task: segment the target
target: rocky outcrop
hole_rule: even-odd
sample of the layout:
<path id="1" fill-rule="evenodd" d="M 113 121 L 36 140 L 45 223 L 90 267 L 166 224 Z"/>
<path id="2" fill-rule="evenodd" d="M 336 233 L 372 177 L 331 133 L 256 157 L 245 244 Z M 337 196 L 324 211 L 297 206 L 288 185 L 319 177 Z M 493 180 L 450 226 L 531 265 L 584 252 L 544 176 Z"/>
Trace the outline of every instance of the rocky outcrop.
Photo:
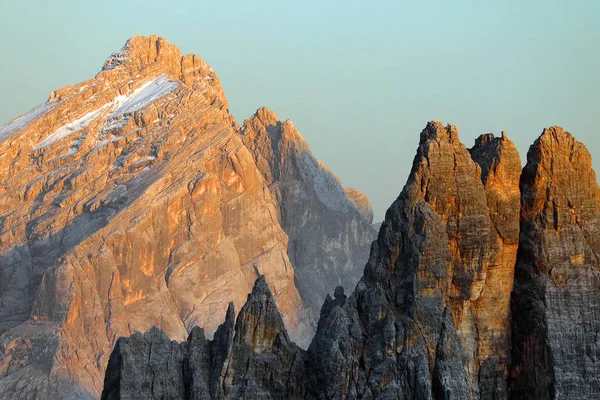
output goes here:
<path id="1" fill-rule="evenodd" d="M 324 304 L 316 336 L 309 349 L 311 364 L 316 369 L 314 386 L 328 398 L 351 397 L 373 397 L 418 399 L 441 398 L 506 398 L 505 382 L 510 354 L 509 337 L 509 302 L 518 236 L 519 191 L 518 186 L 520 162 L 513 144 L 506 139 L 480 138 L 470 153 L 459 141 L 457 128 L 432 121 L 422 132 L 419 146 L 408 181 L 399 197 L 388 210 L 362 279 L 353 294 L 347 299 L 341 296 Z"/>
<path id="2" fill-rule="evenodd" d="M 519 154 L 515 146 L 502 131 L 501 137 L 495 137 L 491 134 L 482 135 L 476 140 L 475 145 L 470 151 L 472 159 L 481 166 L 481 178 L 484 185 L 491 224 L 493 228 L 490 232 L 490 264 L 485 274 L 485 284 L 479 297 L 474 303 L 474 313 L 477 328 L 480 372 L 478 377 L 481 399 L 506 398 L 505 387 L 511 348 L 510 295 L 513 284 L 515 263 L 519 239 L 519 219 L 520 199 L 519 180 L 521 172 L 521 163 Z"/>
<path id="3" fill-rule="evenodd" d="M 520 183 L 522 194 L 520 244 L 515 274 L 515 286 L 512 300 L 513 318 L 513 354 L 515 363 L 511 385 L 511 399 L 588 399 L 600 397 L 600 369 L 598 336 L 600 320 L 600 277 L 598 256 L 600 252 L 600 192 L 587 148 L 558 126 L 545 129 L 537 141 L 530 147 Z"/>
<path id="4" fill-rule="evenodd" d="M 263 276 L 257 280 L 236 321 L 232 303 L 229 308 L 224 323 L 218 328 L 212 341 L 205 338 L 203 330 L 195 326 L 186 343 L 171 342 L 165 334 L 156 328 L 145 334 L 136 333 L 130 337 L 119 339 L 109 361 L 102 398 L 107 400 L 128 399 L 218 399 L 260 398 L 287 399 L 304 397 L 306 390 L 306 354 L 290 340 L 274 300 Z"/>
<path id="5" fill-rule="evenodd" d="M 356 237 L 368 231 L 353 227 L 358 217 L 351 205 L 346 213 L 323 208 L 319 203 L 302 203 L 307 213 L 321 216 L 322 225 L 314 224 L 309 243 L 293 229 L 294 219 L 281 219 L 282 206 L 263 167 L 256 160 L 262 149 L 247 147 L 240 129 L 228 111 L 223 89 L 214 71 L 195 55 L 184 55 L 165 40 L 156 36 L 131 38 L 121 50 L 111 56 L 94 79 L 53 92 L 47 102 L 0 128 L 0 173 L 4 181 L 0 191 L 0 398 L 82 398 L 99 396 L 109 355 L 117 338 L 156 326 L 173 339 L 184 340 L 195 325 L 203 326 L 208 337 L 216 330 L 230 301 L 240 308 L 258 275 L 265 274 L 292 339 L 306 344 L 311 333 L 304 322 L 311 319 L 295 283 L 294 262 L 288 255 L 295 248 L 294 257 L 301 261 L 305 249 L 295 246 L 289 237 L 302 244 L 330 241 L 350 251 L 372 239 Z M 351 261 L 325 264 L 332 284 L 358 279 L 359 263 Z M 289 147 L 299 146 L 309 155 L 306 143 L 287 140 Z M 297 188 L 310 190 L 311 180 L 306 180 Z M 349 218 L 330 227 L 327 222 Z"/>
<path id="6" fill-rule="evenodd" d="M 374 215 L 372 208 L 368 199 L 364 194 L 356 189 L 348 187 L 344 189 L 347 196 L 354 204 L 357 210 L 361 216 L 367 224 L 372 224 Z"/>
<path id="7" fill-rule="evenodd" d="M 288 256 L 294 267 L 296 283 L 304 304 L 318 317 L 320 308 L 330 288 L 340 285 L 351 291 L 360 277 L 368 256 L 370 244 L 377 234 L 371 226 L 373 215 L 368 199 L 356 189 L 343 188 L 341 182 L 325 165 L 314 158 L 306 143 L 291 121 L 280 121 L 275 113 L 265 108 L 260 108 L 254 116 L 244 122 L 240 132 L 245 145 L 249 148 L 271 191 L 278 210 L 278 219 L 289 238 L 288 247 Z"/>

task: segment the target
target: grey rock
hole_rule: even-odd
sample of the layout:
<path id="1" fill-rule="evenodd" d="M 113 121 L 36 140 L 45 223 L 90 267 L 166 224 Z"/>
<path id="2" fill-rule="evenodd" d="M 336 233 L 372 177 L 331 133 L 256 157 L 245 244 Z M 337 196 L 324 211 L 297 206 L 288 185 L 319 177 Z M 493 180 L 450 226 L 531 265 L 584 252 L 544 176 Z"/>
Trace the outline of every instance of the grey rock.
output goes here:
<path id="1" fill-rule="evenodd" d="M 236 320 L 232 303 L 229 308 L 224 322 L 216 331 L 214 340 L 207 340 L 200 328 L 193 328 L 186 343 L 171 342 L 165 334 L 156 328 L 145 334 L 136 333 L 130 337 L 119 339 L 109 361 L 102 399 L 236 399 L 240 398 L 265 399 L 304 398 L 306 390 L 306 353 L 290 341 L 282 319 L 265 279 L 262 275 L 256 282 Z"/>
<path id="2" fill-rule="evenodd" d="M 240 131 L 244 143 L 255 157 L 255 161 L 268 184 L 278 208 L 278 220 L 289 238 L 288 256 L 294 268 L 296 284 L 304 305 L 317 316 L 327 293 L 332 288 L 340 285 L 350 292 L 358 281 L 368 257 L 370 245 L 377 233 L 371 226 L 373 215 L 368 199 L 356 189 L 342 187 L 340 180 L 321 162 L 315 159 L 303 138 L 290 121 L 280 121 L 275 113 L 262 107 L 249 119 L 245 121 Z M 314 331 L 310 330 L 303 344 L 307 345 Z"/>
<path id="3" fill-rule="evenodd" d="M 409 179 L 401 194 L 387 212 L 361 281 L 352 295 L 342 305 L 329 300 L 324 304 L 317 333 L 308 350 L 315 381 L 311 386 L 327 398 L 338 398 L 346 396 L 418 399 L 441 398 L 505 398 L 506 390 L 501 384 L 495 392 L 480 393 L 481 379 L 490 380 L 488 369 L 499 370 L 501 379 L 505 380 L 510 348 L 506 332 L 509 321 L 509 304 L 512 274 L 517 243 L 519 195 L 518 186 L 519 158 L 511 157 L 514 146 L 504 138 L 495 148 L 482 148 L 478 142 L 471 153 L 459 142 L 457 128 L 432 122 L 424 129 Z M 517 188 L 515 193 L 490 183 L 497 174 L 516 169 L 517 173 L 504 176 L 509 188 Z M 487 157 L 495 161 L 485 168 L 488 176 L 482 177 L 478 161 Z M 494 222 L 493 213 L 508 232 L 505 244 Z M 493 207 L 494 201 L 499 202 L 494 193 L 510 200 L 508 205 Z M 485 279 L 501 272 L 504 280 Z M 497 309 L 490 309 L 493 301 Z M 487 368 L 480 373 L 483 364 Z"/>
<path id="4" fill-rule="evenodd" d="M 513 144 L 504 136 L 482 135 L 469 152 L 458 140 L 456 128 L 433 122 L 424 129 L 411 174 L 399 197 L 388 210 L 361 279 L 348 297 L 340 285 L 321 307 L 317 332 L 306 352 L 291 344 L 264 280 L 259 280 L 234 326 L 233 309 L 213 340 L 210 361 L 203 356 L 187 362 L 204 389 L 209 375 L 210 398 L 403 399 L 586 399 L 599 397 L 600 385 L 597 339 L 600 310 L 598 254 L 600 239 L 600 192 L 587 150 L 568 133 L 557 127 L 547 129 L 530 149 L 527 165 L 519 179 L 520 159 Z M 205 347 L 203 338 L 188 341 Z M 268 361 L 256 355 L 257 349 Z"/>
<path id="5" fill-rule="evenodd" d="M 580 399 L 600 398 L 600 345 L 597 338 L 600 328 L 600 276 L 598 256 L 600 252 L 600 192 L 588 150 L 569 133 L 558 127 L 552 127 L 545 130 L 530 148 L 521 178 L 522 203 L 520 243 L 516 268 L 512 307 L 513 325 L 513 379 L 510 384 L 511 399 L 553 399 L 557 398 Z"/>

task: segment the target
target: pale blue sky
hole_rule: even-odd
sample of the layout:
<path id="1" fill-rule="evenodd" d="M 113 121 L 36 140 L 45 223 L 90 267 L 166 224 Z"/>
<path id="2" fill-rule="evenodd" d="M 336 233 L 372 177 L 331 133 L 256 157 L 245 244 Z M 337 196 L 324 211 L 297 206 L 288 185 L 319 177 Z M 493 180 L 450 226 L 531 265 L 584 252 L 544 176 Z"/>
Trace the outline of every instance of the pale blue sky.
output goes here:
<path id="1" fill-rule="evenodd" d="M 131 35 L 159 34 L 180 47 L 184 53 L 196 53 L 214 68 L 223 83 L 232 113 L 240 123 L 262 105 L 275 110 L 282 119 L 292 119 L 313 150 L 348 186 L 353 186 L 369 195 L 379 221 L 404 184 L 415 153 L 419 133 L 428 120 L 437 119 L 457 125 L 463 142 L 469 147 L 480 133 L 506 131 L 525 157 L 526 150 L 546 126 L 561 125 L 586 144 L 600 167 L 600 142 L 598 124 L 600 107 L 600 1 L 400 1 L 308 1 L 298 2 L 264 1 L 89 1 L 0 1 L 0 125 L 44 101 L 52 90 L 94 77 L 108 54 L 119 49 Z"/>

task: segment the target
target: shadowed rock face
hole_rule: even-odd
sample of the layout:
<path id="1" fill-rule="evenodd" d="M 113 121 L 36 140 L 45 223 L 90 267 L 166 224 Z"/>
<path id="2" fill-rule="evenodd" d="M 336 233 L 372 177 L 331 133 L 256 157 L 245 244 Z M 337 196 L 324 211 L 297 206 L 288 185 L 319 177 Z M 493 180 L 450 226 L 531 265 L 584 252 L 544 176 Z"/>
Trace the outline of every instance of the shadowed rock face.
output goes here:
<path id="1" fill-rule="evenodd" d="M 267 277 L 275 300 L 293 339 L 308 344 L 311 317 L 301 296 L 314 294 L 299 291 L 304 275 L 295 278 L 288 229 L 299 243 L 331 242 L 347 250 L 372 240 L 371 232 L 354 227 L 357 213 L 352 205 L 344 212 L 324 208 L 318 203 L 303 203 L 307 212 L 328 220 L 349 218 L 334 227 L 349 231 L 332 233 L 314 224 L 309 242 L 294 230 L 293 220 L 281 220 L 282 207 L 262 165 L 256 161 L 263 148 L 246 146 L 243 132 L 230 115 L 220 81 L 212 69 L 195 55 L 184 55 L 164 39 L 155 36 L 132 38 L 120 51 L 112 55 L 94 79 L 53 92 L 46 103 L 0 128 L 0 171 L 3 181 L 0 193 L 0 398 L 31 397 L 45 398 L 98 397 L 102 389 L 104 370 L 116 339 L 156 326 L 173 339 L 184 340 L 195 325 L 203 326 L 210 338 L 231 300 L 239 309 L 259 273 Z M 358 278 L 362 262 L 326 264 L 331 286 Z M 311 153 L 298 134 L 285 142 Z M 314 181 L 299 181 L 299 190 L 309 190 Z M 350 202 L 342 191 L 335 201 L 345 205 Z M 283 152 L 270 160 L 284 166 Z M 298 259 L 303 258 L 301 246 L 294 253 Z M 368 237 L 355 236 L 367 231 Z M 332 175 L 318 175 L 327 180 Z"/>
<path id="2" fill-rule="evenodd" d="M 297 286 L 305 306 L 317 315 L 328 291 L 333 287 L 340 285 L 350 291 L 361 277 L 363 267 L 367 260 L 370 246 L 377 233 L 371 226 L 373 217 L 370 205 L 365 196 L 355 189 L 343 188 L 340 181 L 325 165 L 314 158 L 303 138 L 290 121 L 281 122 L 273 112 L 261 107 L 254 116 L 244 122 L 241 133 L 244 142 L 254 155 L 256 163 L 268 184 L 278 211 L 278 219 L 289 238 L 288 247 L 288 256 L 293 264 Z"/>
<path id="3" fill-rule="evenodd" d="M 302 398 L 306 392 L 306 353 L 290 341 L 274 300 L 263 276 L 257 280 L 254 287 L 236 320 L 232 303 L 228 310 L 225 321 L 216 331 L 214 340 L 207 340 L 202 329 L 194 327 L 186 343 L 171 342 L 164 333 L 155 328 L 145 334 L 137 333 L 128 338 L 119 339 L 109 360 L 102 399 L 159 399 L 274 398 Z"/>
<path id="4" fill-rule="evenodd" d="M 530 147 L 520 183 L 522 194 L 520 244 L 515 274 L 515 286 L 513 296 L 513 333 L 514 379 L 511 383 L 511 397 L 515 399 L 553 399 L 557 398 L 587 399 L 600 397 L 600 370 L 598 337 L 600 318 L 600 281 L 598 256 L 600 252 L 600 192 L 592 166 L 590 154 L 584 146 L 561 128 L 552 127 L 545 130 L 536 142 Z"/>

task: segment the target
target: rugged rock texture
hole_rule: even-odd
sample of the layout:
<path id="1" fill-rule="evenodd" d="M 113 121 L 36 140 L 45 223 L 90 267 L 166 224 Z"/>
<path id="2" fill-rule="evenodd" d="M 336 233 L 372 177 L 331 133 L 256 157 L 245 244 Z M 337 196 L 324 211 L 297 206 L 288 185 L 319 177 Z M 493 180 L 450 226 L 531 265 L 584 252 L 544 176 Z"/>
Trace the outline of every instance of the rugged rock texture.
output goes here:
<path id="1" fill-rule="evenodd" d="M 291 342 L 274 300 L 263 276 L 257 280 L 254 287 L 236 320 L 232 303 L 228 309 L 225 321 L 218 329 L 213 340 L 207 340 L 202 329 L 195 327 L 190 334 L 187 342 L 179 343 L 170 341 L 164 333 L 155 328 L 145 334 L 136 333 L 130 337 L 119 339 L 109 361 L 102 398 L 107 400 L 126 399 L 280 399 L 303 398 L 306 391 L 306 353 Z"/>
<path id="2" fill-rule="evenodd" d="M 530 147 L 520 183 L 522 194 L 520 244 L 515 274 L 515 286 L 513 296 L 513 353 L 515 360 L 514 379 L 511 383 L 511 398 L 516 399 L 583 399 L 600 398 L 600 346 L 598 339 L 600 328 L 600 278 L 598 257 L 600 253 L 600 192 L 592 166 L 590 154 L 584 146 L 561 128 L 552 127 L 543 131 L 539 139 Z"/>
<path id="3" fill-rule="evenodd" d="M 458 139 L 457 128 L 432 121 L 424 130 L 408 181 L 401 194 L 388 211 L 361 281 L 350 298 L 339 297 L 324 304 L 316 336 L 309 349 L 311 364 L 316 369 L 314 386 L 328 398 L 352 397 L 375 397 L 409 399 L 449 398 L 506 398 L 505 379 L 509 357 L 509 302 L 518 237 L 519 179 L 520 161 L 513 144 L 504 138 L 481 137 L 471 151 L 476 162 Z"/>
<path id="4" fill-rule="evenodd" d="M 289 236 L 288 255 L 294 267 L 297 286 L 305 306 L 318 315 L 326 295 L 331 288 L 340 285 L 350 290 L 356 285 L 368 257 L 370 245 L 377 233 L 371 226 L 373 213 L 366 196 L 355 189 L 343 188 L 340 181 L 325 165 L 314 158 L 301 135 L 289 120 L 281 122 L 275 113 L 265 108 L 260 108 L 254 116 L 244 122 L 241 132 L 244 142 L 251 151 L 271 191 L 278 210 L 278 217 L 282 227 Z"/>
<path id="5" fill-rule="evenodd" d="M 482 135 L 469 151 L 459 142 L 457 128 L 432 121 L 423 131 L 408 182 L 385 216 L 362 276 L 350 297 L 344 293 L 357 279 L 356 269 L 372 236 L 372 211 L 362 194 L 342 186 L 336 176 L 314 157 L 293 124 L 262 108 L 240 128 L 230 116 L 220 82 L 210 67 L 193 55 L 185 56 L 163 39 L 135 37 L 106 61 L 103 70 L 92 80 L 54 92 L 47 102 L 0 128 L 0 332 L 0 398 L 97 398 L 105 383 L 105 398 L 232 398 L 577 399 L 600 398 L 600 368 L 598 338 L 600 330 L 600 191 L 587 149 L 559 127 L 548 128 L 529 150 L 527 165 L 521 174 L 518 152 L 505 136 Z M 306 352 L 291 341 L 306 339 L 304 324 L 319 307 L 321 295 L 334 285 L 340 285 L 323 303 L 315 337 Z M 257 276 L 261 276 L 241 311 L 236 320 L 233 303 L 240 306 Z M 109 355 L 118 337 L 151 330 L 119 341 L 109 361 Z M 225 322 L 216 329 L 229 300 Z"/>
<path id="6" fill-rule="evenodd" d="M 308 365 L 305 376 L 306 398 L 332 398 L 465 399 L 469 398 L 506 399 L 506 380 L 510 355 L 509 303 L 518 239 L 519 182 L 520 161 L 514 145 L 504 137 L 497 139 L 487 135 L 479 138 L 471 153 L 459 142 L 456 128 L 433 121 L 425 128 L 408 182 L 399 197 L 388 211 L 377 240 L 373 245 L 363 277 L 349 298 L 341 286 L 335 290 L 333 300 L 329 295 L 322 306 L 317 332 L 307 352 Z"/>
<path id="7" fill-rule="evenodd" d="M 519 221 L 520 197 L 519 182 L 521 171 L 521 163 L 519 154 L 514 144 L 502 133 L 501 138 L 495 138 L 492 134 L 482 135 L 476 140 L 475 145 L 470 151 L 472 158 L 481 166 L 481 176 L 485 189 L 488 208 L 493 229 L 490 233 L 490 248 L 496 251 L 485 276 L 485 285 L 478 300 L 474 303 L 479 353 L 478 357 L 481 368 L 479 374 L 480 398 L 506 398 L 504 384 L 508 372 L 507 367 L 510 360 L 510 337 L 511 333 L 510 310 L 510 294 L 513 284 L 515 263 L 519 239 Z M 499 370 L 501 374 L 502 390 L 495 389 L 499 381 Z"/>
<path id="8" fill-rule="evenodd" d="M 364 220 L 368 223 L 372 225 L 374 216 L 372 208 L 368 199 L 364 194 L 356 189 L 347 187 L 344 190 L 349 199 L 353 202 L 359 213 Z"/>
<path id="9" fill-rule="evenodd" d="M 294 281 L 303 282 L 302 273 L 296 278 L 288 253 L 292 245 L 282 225 L 281 206 L 262 165 L 255 163 L 261 149 L 244 145 L 244 136 L 230 114 L 221 85 L 213 70 L 195 55 L 183 56 L 178 49 L 160 37 L 133 37 L 120 51 L 112 55 L 94 79 L 53 92 L 47 102 L 0 128 L 0 174 L 4 183 L 0 189 L 0 398 L 59 398 L 99 396 L 109 355 L 117 338 L 157 326 L 173 339 L 184 340 L 195 325 L 203 326 L 210 337 L 230 301 L 240 307 L 258 274 L 265 274 L 293 339 L 307 342 L 304 320 L 310 319 Z M 314 203 L 318 209 L 305 212 L 318 214 L 326 221 L 349 218 L 334 227 L 348 232 L 311 232 L 311 240 L 321 243 L 338 234 L 342 239 L 335 243 L 349 250 L 371 238 L 350 239 L 363 232 L 355 227 L 357 211 L 333 211 L 329 217 L 320 204 Z M 358 274 L 358 262 L 347 261 L 328 268 L 332 285 Z M 289 220 L 285 226 L 295 240 L 303 240 Z M 300 146 L 309 154 L 306 143 L 287 141 L 289 147 Z M 301 188 L 309 188 L 313 181 L 306 181 Z"/>
<path id="10" fill-rule="evenodd" d="M 288 382 L 280 392 L 289 397 L 329 399 L 353 398 L 410 399 L 591 399 L 600 397 L 600 381 L 597 338 L 600 327 L 598 248 L 600 244 L 600 192 L 586 147 L 560 128 L 548 128 L 529 150 L 527 165 L 521 175 L 519 155 L 507 136 L 482 135 L 469 152 L 458 140 L 456 128 L 433 122 L 425 128 L 407 185 L 387 213 L 361 280 L 348 298 L 340 285 L 322 306 L 316 335 L 306 353 L 299 351 L 294 360 L 305 359 L 305 369 L 296 361 L 287 368 L 278 363 Z M 270 326 L 262 307 L 246 307 L 254 326 Z M 273 333 L 260 327 L 259 342 L 273 343 Z M 228 394 L 203 391 L 210 398 L 226 398 Z M 143 358 L 132 369 L 142 369 L 148 362 Z M 244 398 L 244 393 L 229 391 L 230 396 Z M 208 367 L 200 367 L 202 376 L 210 375 Z M 107 391 L 123 381 L 111 380 Z M 263 398 L 279 398 L 262 390 Z"/>

